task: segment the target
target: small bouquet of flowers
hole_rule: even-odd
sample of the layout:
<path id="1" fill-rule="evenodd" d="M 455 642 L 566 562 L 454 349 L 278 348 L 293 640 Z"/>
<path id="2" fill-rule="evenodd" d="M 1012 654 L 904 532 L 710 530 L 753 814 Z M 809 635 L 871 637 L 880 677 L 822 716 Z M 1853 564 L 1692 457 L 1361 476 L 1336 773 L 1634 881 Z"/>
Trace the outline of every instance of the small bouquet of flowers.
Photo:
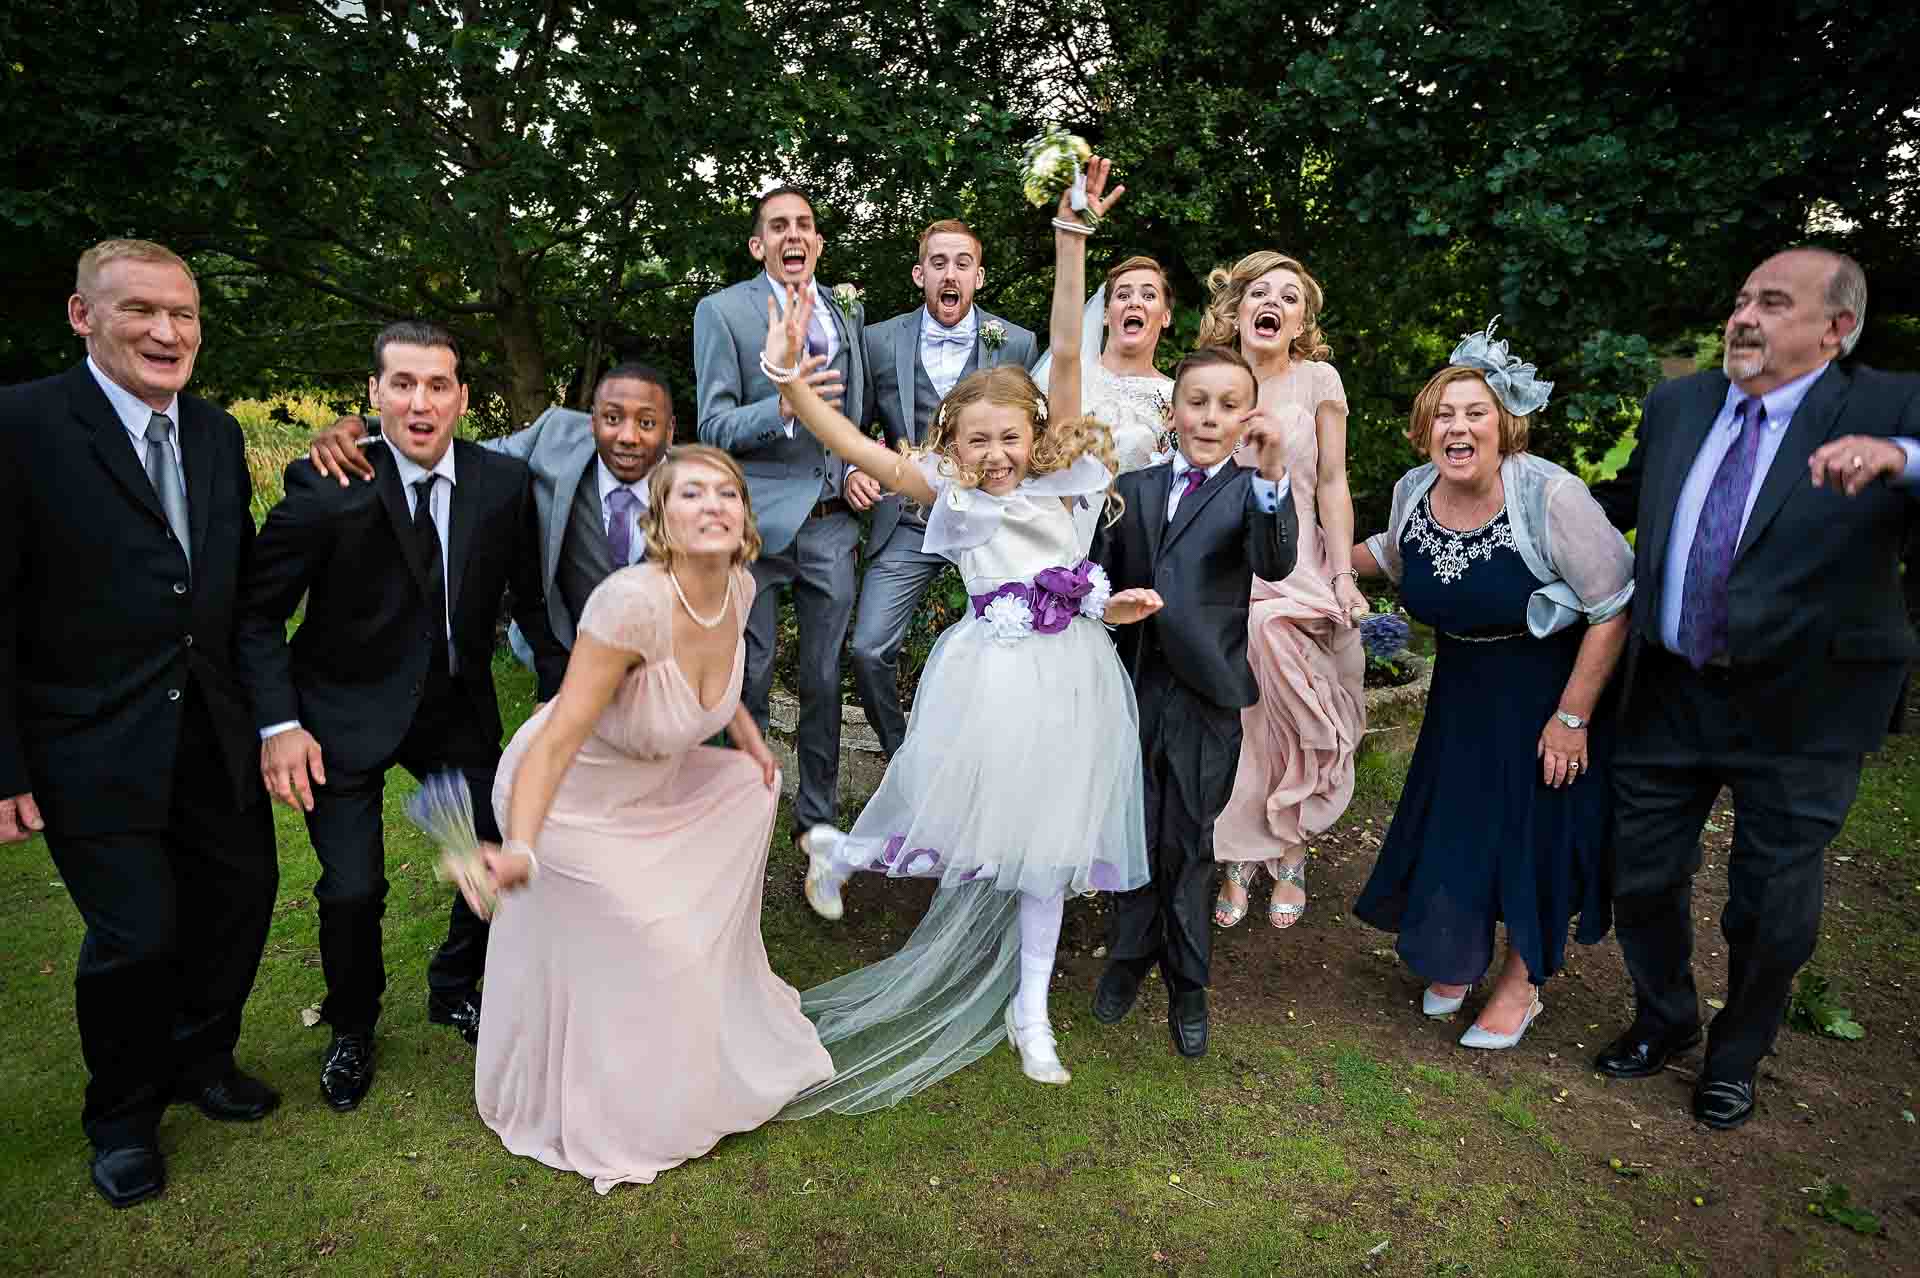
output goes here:
<path id="1" fill-rule="evenodd" d="M 1399 614 L 1391 600 L 1383 599 L 1374 601 L 1375 612 L 1362 619 L 1359 626 L 1365 657 L 1365 683 L 1368 687 L 1400 685 L 1410 681 L 1414 676 L 1406 661 L 1411 629 L 1405 617 Z"/>
<path id="2" fill-rule="evenodd" d="M 1024 194 L 1035 207 L 1044 207 L 1056 203 L 1061 193 L 1083 180 L 1085 165 L 1093 153 L 1089 144 L 1083 139 L 1052 125 L 1026 144 L 1022 171 Z M 1081 201 L 1075 201 L 1076 210 L 1082 207 Z"/>
<path id="3" fill-rule="evenodd" d="M 464 777 L 456 771 L 442 771 L 428 776 L 405 810 L 409 819 L 439 847 L 441 854 L 436 866 L 436 878 L 455 884 L 481 918 L 492 918 L 498 899 L 481 854 L 470 789 Z"/>

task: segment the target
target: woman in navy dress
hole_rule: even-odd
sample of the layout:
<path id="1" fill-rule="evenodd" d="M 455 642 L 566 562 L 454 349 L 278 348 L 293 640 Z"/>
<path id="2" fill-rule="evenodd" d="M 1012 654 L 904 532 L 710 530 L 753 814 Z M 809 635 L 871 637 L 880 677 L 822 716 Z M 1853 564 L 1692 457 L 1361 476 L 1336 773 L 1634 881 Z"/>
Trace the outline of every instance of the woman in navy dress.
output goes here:
<path id="1" fill-rule="evenodd" d="M 1550 389 L 1491 340 L 1491 329 L 1468 339 L 1416 399 L 1409 437 L 1431 459 L 1397 484 L 1389 529 L 1354 549 L 1354 566 L 1364 575 L 1383 572 L 1398 583 L 1407 611 L 1436 631 L 1434 675 L 1419 739 L 1396 814 L 1354 913 L 1373 926 L 1399 932 L 1398 953 L 1428 984 L 1422 1004 L 1428 1016 L 1450 1018 L 1492 963 L 1496 923 L 1506 924 L 1507 957 L 1463 1046 L 1499 1049 L 1514 1046 L 1543 1009 L 1537 989 L 1563 965 L 1569 919 L 1580 916 L 1579 941 L 1596 944 L 1611 926 L 1606 884 L 1611 733 L 1602 695 L 1624 644 L 1632 555 L 1576 475 L 1525 452 L 1527 414 L 1538 410 Z"/>

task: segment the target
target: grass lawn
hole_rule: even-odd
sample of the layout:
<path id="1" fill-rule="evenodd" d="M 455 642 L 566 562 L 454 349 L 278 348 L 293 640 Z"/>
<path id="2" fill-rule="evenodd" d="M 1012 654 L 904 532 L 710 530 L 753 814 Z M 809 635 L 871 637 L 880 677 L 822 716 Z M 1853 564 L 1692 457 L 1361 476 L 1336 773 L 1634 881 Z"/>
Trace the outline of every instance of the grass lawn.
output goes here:
<path id="1" fill-rule="evenodd" d="M 1780 1077 L 1762 1076 L 1767 1113 L 1742 1133 L 1707 1139 L 1680 1113 L 1683 1086 L 1602 1084 L 1584 1062 L 1625 1010 L 1616 950 L 1584 949 L 1523 1049 L 1493 1058 L 1451 1045 L 1465 1021 L 1436 1027 L 1409 1010 L 1418 985 L 1391 960 L 1390 940 L 1344 915 L 1401 784 L 1413 725 L 1380 723 L 1349 818 L 1316 849 L 1314 907 L 1290 936 L 1253 920 L 1221 938 L 1213 1054 L 1189 1063 L 1169 1051 L 1157 987 L 1121 1027 L 1099 1027 L 1086 1013 L 1102 926 L 1098 901 L 1070 903 L 1053 1008 L 1072 1085 L 1040 1089 L 1004 1050 L 886 1113 L 781 1124 L 723 1141 L 713 1155 L 600 1198 L 583 1179 L 508 1155 L 472 1111 L 471 1050 L 450 1030 L 425 1023 L 424 964 L 443 930 L 448 891 L 432 880 L 430 851 L 399 815 L 409 783 L 396 774 L 388 804 L 390 986 L 375 1089 L 358 1112 L 337 1116 L 318 1100 L 316 1070 L 327 1032 L 299 1018 L 322 994 L 311 887 L 318 870 L 299 819 L 281 812 L 279 904 L 238 1056 L 285 1092 L 285 1105 L 262 1124 L 221 1125 L 176 1106 L 160 1130 L 171 1179 L 164 1198 L 123 1213 L 106 1209 L 87 1183 L 71 979 L 81 926 L 39 843 L 0 851 L 0 1210 L 0 1271 L 25 1274 L 772 1274 L 1219 1273 L 1485 1275 L 1890 1271 L 1913 1266 L 1915 1130 L 1912 1006 L 1899 992 L 1920 966 L 1914 931 L 1920 876 L 1911 816 L 1920 802 L 1920 752 L 1908 744 L 1873 763 L 1826 915 L 1847 967 L 1827 966 L 1869 1031 L 1858 1045 L 1783 1035 Z M 858 883 L 843 924 L 818 921 L 799 897 L 802 860 L 782 839 L 771 852 L 764 931 L 776 970 L 802 988 L 891 950 L 909 931 L 924 899 L 911 884 Z M 1873 1239 L 1805 1215 L 1802 1188 L 1822 1177 L 1845 1181 L 1891 1232 Z M 529 680 L 503 664 L 499 674 L 510 723 L 528 713 Z M 1711 913 L 1703 913 L 1703 993 L 1713 988 Z M 606 1086 L 619 1086 L 636 1062 L 605 1060 Z"/>

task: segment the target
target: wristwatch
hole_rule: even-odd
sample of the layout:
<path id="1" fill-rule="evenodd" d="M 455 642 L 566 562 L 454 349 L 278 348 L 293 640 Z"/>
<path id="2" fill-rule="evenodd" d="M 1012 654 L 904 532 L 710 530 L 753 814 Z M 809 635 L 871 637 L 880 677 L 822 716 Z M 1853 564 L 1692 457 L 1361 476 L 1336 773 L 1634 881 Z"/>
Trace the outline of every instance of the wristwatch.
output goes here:
<path id="1" fill-rule="evenodd" d="M 1554 715 L 1560 722 L 1571 729 L 1584 729 L 1590 721 L 1565 710 L 1557 710 Z"/>

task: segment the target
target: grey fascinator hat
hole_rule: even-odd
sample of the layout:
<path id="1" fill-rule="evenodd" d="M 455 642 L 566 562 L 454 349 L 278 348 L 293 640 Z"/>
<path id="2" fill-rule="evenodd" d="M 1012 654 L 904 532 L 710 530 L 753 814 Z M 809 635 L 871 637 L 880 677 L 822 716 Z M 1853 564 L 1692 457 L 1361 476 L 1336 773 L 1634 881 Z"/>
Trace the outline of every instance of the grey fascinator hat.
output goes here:
<path id="1" fill-rule="evenodd" d="M 1449 365 L 1481 370 L 1490 388 L 1510 413 L 1523 418 L 1530 415 L 1547 405 L 1554 383 L 1537 379 L 1535 366 L 1509 353 L 1507 340 L 1493 337 L 1500 317 L 1495 315 L 1483 332 L 1465 334 L 1450 356 Z"/>

